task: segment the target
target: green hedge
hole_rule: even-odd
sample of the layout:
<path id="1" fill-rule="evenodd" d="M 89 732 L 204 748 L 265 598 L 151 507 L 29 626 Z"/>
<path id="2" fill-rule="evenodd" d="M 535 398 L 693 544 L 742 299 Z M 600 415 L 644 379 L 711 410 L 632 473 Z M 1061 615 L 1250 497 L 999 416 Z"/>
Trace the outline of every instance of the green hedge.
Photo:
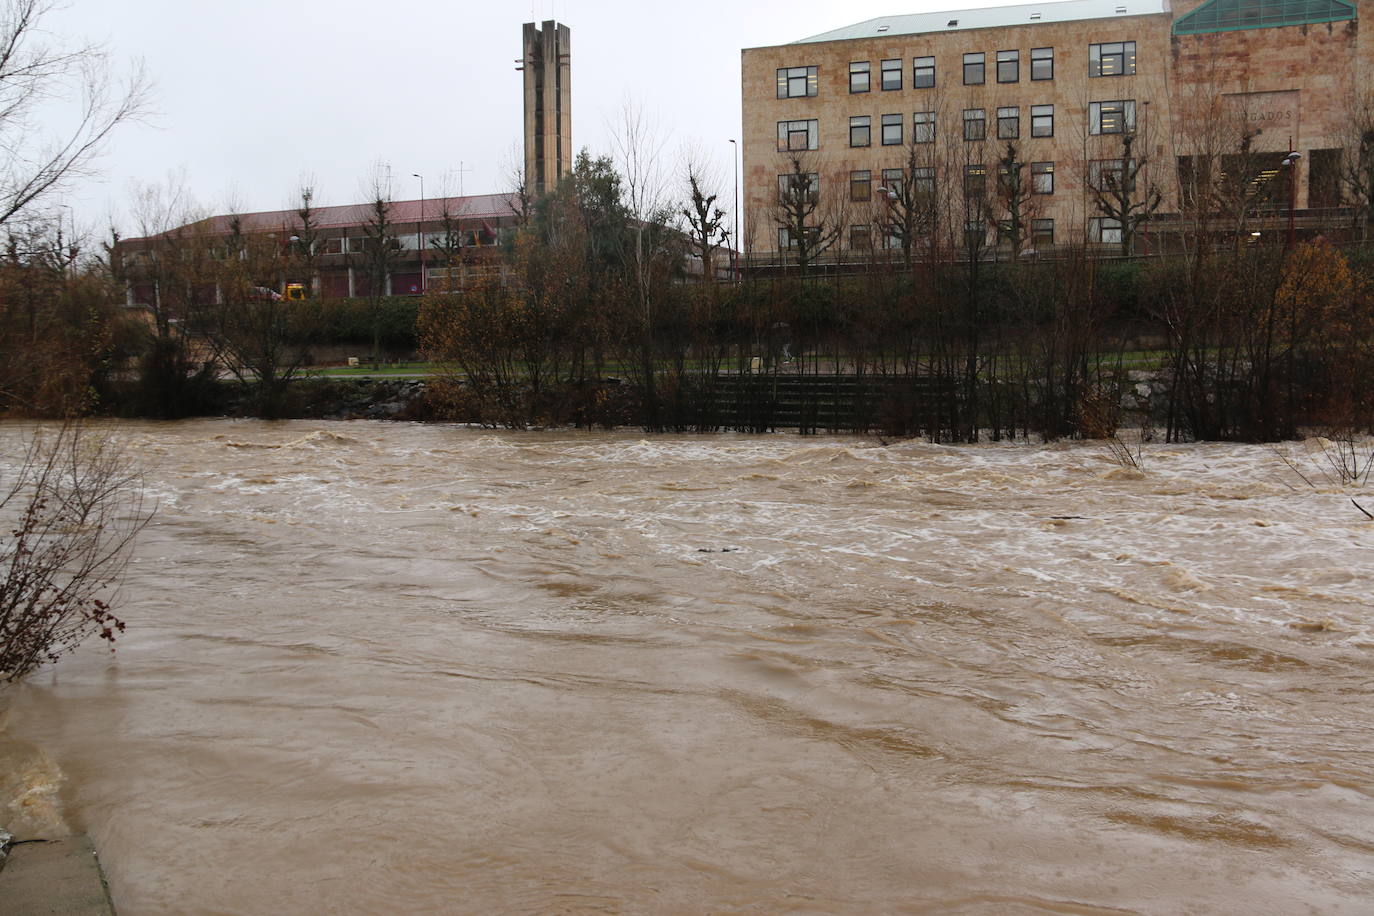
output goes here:
<path id="1" fill-rule="evenodd" d="M 327 344 L 371 344 L 373 338 L 374 316 L 372 300 L 364 297 L 320 300 L 321 317 L 316 332 L 310 335 L 310 343 Z M 381 345 L 388 350 L 413 350 L 417 348 L 416 323 L 421 298 L 410 296 L 390 296 L 381 298 L 376 305 L 379 315 L 381 332 Z"/>

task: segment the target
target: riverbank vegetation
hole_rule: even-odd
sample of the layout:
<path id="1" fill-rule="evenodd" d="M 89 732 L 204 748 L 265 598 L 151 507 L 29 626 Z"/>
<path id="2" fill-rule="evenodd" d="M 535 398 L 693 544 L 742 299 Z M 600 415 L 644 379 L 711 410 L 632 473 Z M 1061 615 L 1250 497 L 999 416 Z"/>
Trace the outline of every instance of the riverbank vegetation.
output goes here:
<path id="1" fill-rule="evenodd" d="M 0 478 L 0 583 L 0 682 L 16 680 L 69 651 L 92 635 L 112 645 L 125 626 L 112 610 L 116 589 L 134 540 L 150 518 L 138 472 L 117 443 L 76 425 L 69 424 L 35 434 L 14 468 Z"/>
<path id="2" fill-rule="evenodd" d="M 1337 244 L 1318 238 L 1287 245 L 1193 246 L 1137 258 L 1106 257 L 1085 246 L 1060 246 L 1049 256 L 971 262 L 946 251 L 903 262 L 877 259 L 838 270 L 781 268 L 732 279 L 718 262 L 711 278 L 682 270 L 703 243 L 688 231 L 642 230 L 623 203 L 619 174 L 609 161 L 582 158 L 567 183 L 538 203 L 506 245 L 506 267 L 467 289 L 431 290 L 422 298 L 282 300 L 265 294 L 255 279 L 292 250 L 265 250 L 244 237 L 232 258 L 169 257 L 158 310 L 126 309 L 116 246 L 86 256 L 51 222 L 12 231 L 0 261 L 0 411 L 12 416 L 67 416 L 91 413 L 170 417 L 234 411 L 267 417 L 301 415 L 300 383 L 320 364 L 362 354 L 360 373 L 380 371 L 367 354 L 379 341 L 384 360 L 428 359 L 428 401 L 409 414 L 518 428 L 547 425 L 637 425 L 649 430 L 773 429 L 917 435 L 940 441 L 1017 437 L 1104 437 L 1124 424 L 1155 428 L 1166 439 L 1279 440 L 1307 430 L 1367 432 L 1374 418 L 1373 256 L 1361 243 Z"/>
<path id="3" fill-rule="evenodd" d="M 114 235 L 100 245 L 64 234 L 61 221 L 36 217 L 9 228 L 0 263 L 0 414 L 15 416 L 123 415 L 168 418 L 227 412 L 265 417 L 377 415 L 362 408 L 328 406 L 332 383 L 320 371 L 379 375 L 402 363 L 424 362 L 424 401 L 385 414 L 519 428 L 556 425 L 641 427 L 649 431 L 773 430 L 917 436 L 944 442 L 1015 438 L 1108 438 L 1125 425 L 1168 439 L 1276 441 L 1314 430 L 1333 437 L 1369 433 L 1374 416 L 1374 249 L 1355 227 L 1323 236 L 1220 227 L 1211 217 L 1225 189 L 1188 189 L 1197 211 L 1155 224 L 1132 224 L 1133 247 L 1066 240 L 1037 252 L 1024 232 L 1013 150 L 999 179 L 975 185 L 980 222 L 953 218 L 968 207 L 969 186 L 925 199 L 895 178 L 879 245 L 872 237 L 811 232 L 835 216 L 810 205 L 814 189 L 801 163 L 779 188 L 778 235 L 811 241 L 740 271 L 710 174 L 688 163 L 678 189 L 647 172 L 632 143 L 615 159 L 584 154 L 551 193 L 524 203 L 495 260 L 483 250 L 483 271 L 448 270 L 420 297 L 332 298 L 323 283 L 296 284 L 293 297 L 277 291 L 283 276 L 317 277 L 315 189 L 299 189 L 296 233 L 286 238 L 247 232 L 233 215 L 212 223 L 175 185 L 143 190 L 136 207 L 143 244 L 131 254 Z M 389 196 L 376 190 L 375 248 L 397 244 L 386 230 Z M 138 282 L 156 291 L 147 306 L 126 305 L 135 254 Z M 457 244 L 434 256 L 461 263 L 466 251 Z"/>

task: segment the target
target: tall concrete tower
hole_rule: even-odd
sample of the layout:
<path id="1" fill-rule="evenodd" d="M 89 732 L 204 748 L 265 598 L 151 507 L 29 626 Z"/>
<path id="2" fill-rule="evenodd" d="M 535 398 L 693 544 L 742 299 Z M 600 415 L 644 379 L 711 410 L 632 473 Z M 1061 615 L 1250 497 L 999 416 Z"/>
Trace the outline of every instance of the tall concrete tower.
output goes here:
<path id="1" fill-rule="evenodd" d="M 527 190 L 535 197 L 553 189 L 560 178 L 570 170 L 572 162 L 570 61 L 570 28 L 548 19 L 541 24 L 527 23 L 523 26 L 524 124 L 525 177 Z"/>

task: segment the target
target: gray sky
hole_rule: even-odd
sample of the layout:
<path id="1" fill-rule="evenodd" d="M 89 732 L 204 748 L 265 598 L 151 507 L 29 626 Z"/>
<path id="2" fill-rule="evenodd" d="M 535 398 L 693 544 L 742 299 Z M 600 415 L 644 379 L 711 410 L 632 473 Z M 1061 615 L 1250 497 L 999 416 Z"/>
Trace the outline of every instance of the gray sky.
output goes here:
<path id="1" fill-rule="evenodd" d="M 513 62 L 521 53 L 520 24 L 555 17 L 572 29 L 573 136 L 575 147 L 609 153 L 610 128 L 629 99 L 657 124 L 664 141 L 664 165 L 676 164 L 683 144 L 698 146 L 718 167 L 723 199 L 731 194 L 731 139 L 740 136 L 740 49 L 783 43 L 881 15 L 1009 4 L 984 0 L 852 0 L 843 4 L 818 0 L 708 0 L 670 5 L 631 0 L 547 0 L 478 3 L 473 0 L 414 0 L 386 3 L 375 0 L 73 0 L 46 24 L 60 36 L 104 41 L 121 61 L 142 57 L 155 84 L 153 119 L 118 132 L 100 164 L 101 176 L 76 189 L 72 200 L 84 223 L 97 227 L 111 214 L 124 223 L 132 183 L 158 183 L 182 169 L 197 201 L 220 213 L 232 198 L 247 212 L 291 206 L 302 175 L 313 174 L 322 205 L 361 200 L 361 185 L 376 161 L 390 163 L 397 200 L 420 196 L 416 172 L 424 174 L 426 196 L 458 192 L 459 165 L 465 194 L 508 190 L 507 167 L 520 142 L 522 87 Z"/>

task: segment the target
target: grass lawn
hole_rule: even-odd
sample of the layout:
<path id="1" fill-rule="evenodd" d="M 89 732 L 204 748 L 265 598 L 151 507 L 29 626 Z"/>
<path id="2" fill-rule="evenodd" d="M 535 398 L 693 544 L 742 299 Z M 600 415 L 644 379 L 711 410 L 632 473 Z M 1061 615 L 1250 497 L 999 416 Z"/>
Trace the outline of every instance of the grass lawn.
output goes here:
<path id="1" fill-rule="evenodd" d="M 384 362 L 376 367 L 366 364 L 361 364 L 355 367 L 347 366 L 316 367 L 310 370 L 310 376 L 326 378 L 412 377 L 420 377 L 430 375 L 433 368 L 430 362 L 415 361 L 411 362 L 390 363 Z"/>

